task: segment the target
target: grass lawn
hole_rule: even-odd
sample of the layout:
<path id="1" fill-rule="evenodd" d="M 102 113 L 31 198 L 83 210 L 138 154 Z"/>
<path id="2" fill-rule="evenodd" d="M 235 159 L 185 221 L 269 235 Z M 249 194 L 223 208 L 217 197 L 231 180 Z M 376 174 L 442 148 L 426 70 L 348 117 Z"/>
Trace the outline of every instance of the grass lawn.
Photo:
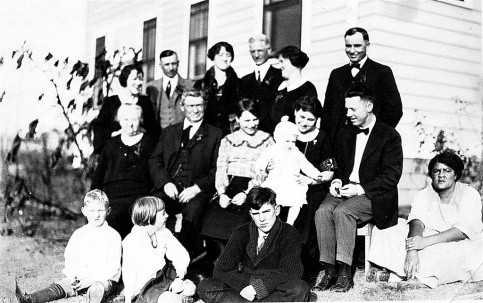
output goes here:
<path id="1" fill-rule="evenodd" d="M 0 236 L 0 303 L 16 302 L 13 292 L 14 288 L 14 277 L 16 277 L 22 290 L 29 293 L 45 287 L 63 277 L 62 271 L 63 267 L 63 252 L 70 234 L 84 222 L 80 220 L 78 222 L 68 221 L 47 221 L 42 223 L 34 237 Z M 363 278 L 363 269 L 358 269 L 355 275 L 355 287 L 346 293 L 317 292 L 317 301 L 389 301 L 394 300 L 398 301 L 415 300 L 440 300 L 449 301 L 460 298 L 465 299 L 476 299 L 483 300 L 483 282 L 465 284 L 457 283 L 441 286 L 435 289 L 424 289 L 397 291 L 395 283 L 368 283 Z M 84 296 L 56 301 L 59 302 L 85 302 Z M 117 296 L 108 302 L 123 302 L 123 296 Z M 317 281 L 322 277 L 321 273 Z"/>

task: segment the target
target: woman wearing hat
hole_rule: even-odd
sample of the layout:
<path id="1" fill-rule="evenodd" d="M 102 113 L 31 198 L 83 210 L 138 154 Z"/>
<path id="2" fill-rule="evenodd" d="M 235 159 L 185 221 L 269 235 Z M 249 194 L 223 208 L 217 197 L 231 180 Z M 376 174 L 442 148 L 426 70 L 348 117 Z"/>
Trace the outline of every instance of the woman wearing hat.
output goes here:
<path id="1" fill-rule="evenodd" d="M 399 284 L 398 288 L 430 287 L 434 289 L 437 285 L 459 281 L 483 281 L 483 241 L 482 204 L 480 194 L 473 188 L 468 185 L 457 181 L 461 178 L 464 166 L 463 162 L 458 155 L 450 151 L 446 151 L 432 158 L 429 164 L 428 173 L 431 179 L 431 185 L 423 189 L 417 193 L 411 206 L 411 210 L 406 225 L 401 225 L 382 231 L 374 229 L 369 260 L 374 263 L 387 269 L 404 280 Z M 368 276 L 369 280 L 378 275 L 372 270 Z"/>

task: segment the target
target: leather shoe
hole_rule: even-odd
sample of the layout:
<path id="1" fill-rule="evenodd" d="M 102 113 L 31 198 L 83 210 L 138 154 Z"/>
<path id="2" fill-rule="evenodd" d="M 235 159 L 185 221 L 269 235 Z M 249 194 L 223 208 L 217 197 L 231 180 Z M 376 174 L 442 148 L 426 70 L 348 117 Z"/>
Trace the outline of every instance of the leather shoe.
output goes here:
<path id="1" fill-rule="evenodd" d="M 330 288 L 336 284 L 337 278 L 338 277 L 333 277 L 327 274 L 325 274 L 321 280 L 314 288 L 314 290 L 323 291 L 330 289 Z"/>
<path id="2" fill-rule="evenodd" d="M 32 301 L 31 297 L 28 294 L 24 293 L 21 291 L 19 286 L 18 285 L 17 279 L 15 279 L 15 292 L 17 299 L 19 303 L 31 303 Z"/>
<path id="3" fill-rule="evenodd" d="M 343 276 L 339 276 L 336 283 L 333 287 L 330 288 L 330 291 L 337 292 L 346 292 L 354 286 L 354 283 L 351 276 L 341 275 Z"/>

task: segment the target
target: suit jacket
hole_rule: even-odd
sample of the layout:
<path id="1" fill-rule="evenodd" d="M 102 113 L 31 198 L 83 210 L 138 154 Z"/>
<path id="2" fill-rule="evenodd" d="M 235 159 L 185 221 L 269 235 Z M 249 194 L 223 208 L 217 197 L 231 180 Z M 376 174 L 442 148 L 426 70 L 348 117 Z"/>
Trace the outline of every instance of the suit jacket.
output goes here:
<path id="1" fill-rule="evenodd" d="M 201 191 L 207 193 L 213 192 L 214 188 L 216 168 L 219 146 L 222 136 L 221 130 L 203 122 L 198 130 L 188 143 L 187 148 L 189 151 L 189 160 L 187 166 L 189 167 L 188 176 L 190 186 L 197 184 Z M 183 123 L 178 123 L 162 130 L 159 142 L 149 161 L 150 172 L 154 185 L 154 191 L 164 190 L 164 185 L 169 182 L 173 182 L 172 177 L 169 173 L 173 168 L 180 153 L 181 138 L 183 130 Z"/>
<path id="2" fill-rule="evenodd" d="M 260 109 L 259 124 L 258 130 L 259 129 L 266 132 L 271 132 L 273 128 L 270 126 L 271 114 L 271 110 L 278 92 L 278 88 L 283 81 L 284 80 L 281 74 L 281 70 L 270 66 L 261 83 L 256 78 L 255 71 L 246 75 L 241 79 L 239 91 L 242 98 L 249 98 L 255 100 L 258 104 Z"/>
<path id="3" fill-rule="evenodd" d="M 149 97 L 154 107 L 157 121 L 162 129 L 167 127 L 167 126 L 179 123 L 183 121 L 184 117 L 183 113 L 181 111 L 180 105 L 182 94 L 185 90 L 191 89 L 193 87 L 193 83 L 191 80 L 185 79 L 178 75 L 178 83 L 176 87 L 172 87 L 172 94 L 169 99 L 163 88 L 163 78 L 149 82 L 146 88 L 146 93 Z"/>
<path id="4" fill-rule="evenodd" d="M 364 190 L 367 197 L 371 200 L 372 210 L 377 228 L 383 229 L 397 224 L 398 212 L 398 192 L 397 185 L 401 177 L 403 164 L 403 155 L 400 135 L 395 129 L 377 120 L 369 136 L 367 144 L 363 153 L 359 171 L 360 184 Z M 339 168 L 334 177 L 341 179 L 344 185 L 349 183 L 349 177 L 353 169 L 357 135 L 355 127 L 346 125 L 342 129 L 336 142 L 335 153 L 335 157 Z"/>
<path id="5" fill-rule="evenodd" d="M 232 234 L 229 241 L 216 262 L 214 270 L 213 277 L 221 281 L 230 286 L 238 292 L 248 285 L 252 285 L 256 291 L 258 300 L 266 297 L 275 290 L 278 285 L 297 279 L 301 279 L 303 272 L 303 267 L 301 259 L 301 244 L 300 237 L 296 229 L 277 218 L 277 220 L 265 241 L 264 245 L 257 256 L 258 229 L 253 221 L 240 226 L 235 229 Z"/>
<path id="6" fill-rule="evenodd" d="M 345 123 L 346 125 L 345 93 L 354 82 L 363 82 L 372 88 L 375 93 L 374 113 L 379 121 L 383 122 L 392 127 L 395 128 L 402 116 L 402 104 L 401 99 L 392 71 L 389 67 L 376 62 L 368 58 L 356 76 L 352 78 L 351 68 L 348 64 L 333 70 L 330 75 L 325 96 L 324 107 L 324 112 L 322 122 L 322 127 L 327 130 L 332 141 Z"/>

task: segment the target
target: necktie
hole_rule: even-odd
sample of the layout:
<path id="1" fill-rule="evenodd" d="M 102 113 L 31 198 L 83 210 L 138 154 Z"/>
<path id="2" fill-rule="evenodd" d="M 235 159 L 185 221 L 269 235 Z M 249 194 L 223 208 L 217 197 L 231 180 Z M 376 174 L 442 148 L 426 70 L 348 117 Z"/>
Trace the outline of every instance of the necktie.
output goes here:
<path id="1" fill-rule="evenodd" d="M 369 128 L 363 128 L 365 129 L 357 128 L 356 127 L 356 132 L 357 134 L 361 133 L 365 133 L 363 134 L 368 135 L 369 131 Z"/>
<path id="2" fill-rule="evenodd" d="M 170 98 L 171 90 L 171 84 L 169 80 L 166 88 L 166 91 L 165 91 L 168 98 Z"/>
<path id="3" fill-rule="evenodd" d="M 261 82 L 261 78 L 260 71 L 258 71 L 257 76 L 257 81 L 260 82 Z"/>
<path id="4" fill-rule="evenodd" d="M 190 140 L 190 129 L 193 127 L 190 125 L 184 129 L 181 138 L 181 146 L 182 148 L 186 146 Z"/>
<path id="5" fill-rule="evenodd" d="M 353 63 L 350 65 L 351 67 L 352 68 L 360 69 L 360 64 L 358 63 Z"/>
<path id="6" fill-rule="evenodd" d="M 268 236 L 266 235 L 264 236 L 262 236 L 261 240 L 262 238 L 262 240 L 258 246 L 257 249 L 257 256 L 263 247 L 265 242 L 265 241 Z"/>

